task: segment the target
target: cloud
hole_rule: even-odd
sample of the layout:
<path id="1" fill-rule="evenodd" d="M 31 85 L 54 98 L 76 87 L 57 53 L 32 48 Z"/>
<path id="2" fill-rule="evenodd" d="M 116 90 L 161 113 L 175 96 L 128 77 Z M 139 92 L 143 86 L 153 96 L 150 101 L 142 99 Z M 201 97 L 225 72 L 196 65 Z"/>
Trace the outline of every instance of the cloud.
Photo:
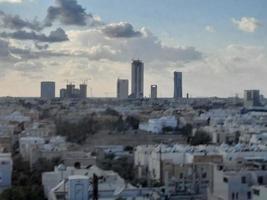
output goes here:
<path id="1" fill-rule="evenodd" d="M 30 21 L 21 19 L 20 16 L 16 15 L 13 15 L 7 14 L 4 12 L 0 10 L 0 27 L 11 29 L 14 29 L 19 30 L 25 28 L 31 29 L 33 30 L 40 31 L 42 28 L 40 24 L 37 20 Z"/>
<path id="2" fill-rule="evenodd" d="M 0 39 L 0 57 L 7 57 L 9 55 L 8 48 L 9 45 L 7 41 L 3 40 Z"/>
<path id="3" fill-rule="evenodd" d="M 125 22 L 120 22 L 118 23 L 113 23 L 105 25 L 102 29 L 103 33 L 105 33 L 108 37 L 127 38 L 134 37 L 138 37 L 142 36 L 142 33 L 139 31 L 134 30 L 133 26 L 129 23 Z"/>
<path id="4" fill-rule="evenodd" d="M 150 31 L 145 28 L 143 28 L 137 31 L 141 33 L 139 37 L 125 38 L 127 37 L 107 37 L 102 28 L 93 28 L 85 30 L 77 31 L 67 31 L 70 41 L 62 45 L 57 45 L 53 47 L 55 49 L 59 51 L 68 51 L 72 54 L 76 56 L 86 56 L 90 59 L 99 59 L 97 60 L 105 59 L 117 61 L 129 62 L 133 58 L 138 58 L 142 59 L 146 62 L 157 60 L 172 62 L 188 62 L 202 58 L 202 53 L 193 47 L 179 47 L 169 46 L 163 45 L 159 38 L 153 35 Z"/>
<path id="5" fill-rule="evenodd" d="M 0 3 L 4 2 L 5 4 L 5 2 L 8 3 L 20 3 L 24 0 L 0 0 Z"/>
<path id="6" fill-rule="evenodd" d="M 239 20 L 238 20 L 234 18 L 233 17 L 232 21 L 237 28 L 242 31 L 247 32 L 251 32 L 249 33 L 255 32 L 257 28 L 261 26 L 261 23 L 256 19 L 252 17 L 243 17 Z"/>
<path id="7" fill-rule="evenodd" d="M 80 5 L 78 4 L 76 0 L 56 0 L 56 6 L 50 6 L 47 11 L 47 15 L 45 21 L 45 26 L 52 26 L 53 22 L 57 20 L 61 23 L 65 25 L 69 25 L 84 26 L 89 24 L 93 24 L 94 25 L 99 22 L 99 19 L 98 19 L 94 17 L 90 14 L 86 13 L 85 9 Z"/>
<path id="8" fill-rule="evenodd" d="M 0 33 L 0 37 L 7 38 L 11 38 L 19 40 L 32 40 L 42 42 L 47 42 L 51 43 L 58 42 L 63 42 L 68 40 L 68 37 L 65 32 L 62 28 L 58 28 L 57 30 L 53 31 L 52 30 L 48 36 L 47 36 L 44 34 L 40 34 L 33 31 L 29 32 L 22 30 L 21 30 L 14 32 L 4 32 Z"/>
<path id="9" fill-rule="evenodd" d="M 48 49 L 49 45 L 47 44 L 43 44 L 45 45 L 40 44 L 37 42 L 34 43 L 34 44 L 37 49 L 39 50 L 43 50 Z"/>
<path id="10" fill-rule="evenodd" d="M 211 33 L 216 32 L 215 28 L 213 26 L 207 25 L 205 28 L 206 31 Z"/>
<path id="11" fill-rule="evenodd" d="M 251 46 L 232 44 L 216 52 L 207 54 L 206 57 L 195 62 L 185 64 L 185 67 L 183 68 L 185 85 L 187 85 L 186 89 L 194 96 L 233 96 L 237 93 L 242 94 L 244 89 L 260 88 L 265 94 L 267 91 L 264 87 L 266 83 L 265 75 L 267 71 L 266 67 L 267 63 L 266 55 L 267 51 L 266 48 L 257 46 Z"/>

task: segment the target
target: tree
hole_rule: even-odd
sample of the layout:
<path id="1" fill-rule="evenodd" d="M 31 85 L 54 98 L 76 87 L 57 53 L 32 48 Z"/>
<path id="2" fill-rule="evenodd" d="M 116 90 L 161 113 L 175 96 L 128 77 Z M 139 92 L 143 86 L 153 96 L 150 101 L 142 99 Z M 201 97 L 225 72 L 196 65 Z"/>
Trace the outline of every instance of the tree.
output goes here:
<path id="1" fill-rule="evenodd" d="M 135 130 L 139 128 L 139 125 L 140 121 L 137 117 L 133 116 L 127 116 L 125 121 L 126 121 L 127 126 L 130 128 L 134 129 Z"/>
<path id="2" fill-rule="evenodd" d="M 56 120 L 56 129 L 57 135 L 61 135 L 66 137 L 67 139 L 67 141 L 76 143 L 80 144 L 84 142 L 87 138 L 90 134 L 91 135 L 95 134 L 98 129 L 98 124 L 93 114 L 91 115 L 86 116 L 79 121 L 75 123 L 63 120 L 60 119 Z"/>
<path id="3" fill-rule="evenodd" d="M 59 164 L 60 160 L 61 159 L 57 158 L 50 160 L 44 159 L 40 159 L 33 165 L 32 170 L 29 166 L 28 162 L 23 161 L 23 159 L 19 156 L 15 156 L 13 160 L 14 164 L 13 166 L 14 166 L 12 177 L 12 181 L 13 185 L 12 187 L 4 191 L 0 194 L 0 200 L 43 200 L 45 199 L 41 180 L 41 176 L 43 172 L 53 170 L 54 166 Z"/>
<path id="4" fill-rule="evenodd" d="M 211 142 L 211 138 L 209 134 L 207 132 L 200 130 L 198 130 L 192 138 L 191 136 L 190 143 L 190 144 L 195 146 L 198 145 L 205 144 L 209 144 Z"/>

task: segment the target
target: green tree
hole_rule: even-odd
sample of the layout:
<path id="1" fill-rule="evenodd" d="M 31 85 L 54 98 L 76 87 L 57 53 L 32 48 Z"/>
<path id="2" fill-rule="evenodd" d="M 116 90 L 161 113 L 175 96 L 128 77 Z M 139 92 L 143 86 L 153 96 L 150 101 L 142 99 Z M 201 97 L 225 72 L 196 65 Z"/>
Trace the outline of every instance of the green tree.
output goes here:
<path id="1" fill-rule="evenodd" d="M 197 130 L 199 131 L 196 131 L 195 135 L 191 138 L 190 143 L 190 144 L 196 146 L 194 145 L 209 144 L 211 142 L 211 138 L 209 134 L 206 132 L 201 130 Z"/>

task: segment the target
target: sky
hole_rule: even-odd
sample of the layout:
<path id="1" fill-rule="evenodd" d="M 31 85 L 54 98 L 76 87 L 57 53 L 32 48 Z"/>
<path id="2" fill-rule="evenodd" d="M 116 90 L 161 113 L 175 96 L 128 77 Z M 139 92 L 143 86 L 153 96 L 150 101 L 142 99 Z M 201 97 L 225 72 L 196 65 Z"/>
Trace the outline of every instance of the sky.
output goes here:
<path id="1" fill-rule="evenodd" d="M 157 84 L 159 97 L 173 97 L 173 71 L 183 71 L 183 93 L 195 97 L 209 97 L 213 96 L 226 97 L 238 95 L 242 97 L 244 89 L 260 89 L 262 93 L 267 95 L 267 11 L 267 0 L 261 0 L 129 0 L 0 0 L 0 96 L 40 96 L 40 81 L 55 81 L 57 92 L 68 82 L 72 82 L 78 85 L 82 82 L 87 82 L 89 96 L 111 97 L 116 95 L 116 82 L 118 78 L 130 79 L 131 74 L 131 59 L 143 59 L 145 66 L 145 96 L 150 96 L 150 84 Z"/>

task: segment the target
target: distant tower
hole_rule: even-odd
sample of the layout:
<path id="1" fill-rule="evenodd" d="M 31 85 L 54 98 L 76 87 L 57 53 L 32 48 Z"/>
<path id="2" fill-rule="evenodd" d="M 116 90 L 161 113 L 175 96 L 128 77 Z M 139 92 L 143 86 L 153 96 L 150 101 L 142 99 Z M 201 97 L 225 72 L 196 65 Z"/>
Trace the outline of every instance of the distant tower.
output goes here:
<path id="1" fill-rule="evenodd" d="M 260 91 L 258 90 L 245 90 L 244 93 L 244 104 L 246 107 L 261 106 L 260 95 Z"/>
<path id="2" fill-rule="evenodd" d="M 151 97 L 152 99 L 156 99 L 157 97 L 157 85 L 151 85 Z"/>
<path id="3" fill-rule="evenodd" d="M 62 88 L 61 90 L 60 88 L 60 98 L 65 98 L 66 96 L 66 89 Z"/>
<path id="4" fill-rule="evenodd" d="M 85 84 L 80 84 L 80 98 L 87 98 L 87 85 Z"/>
<path id="5" fill-rule="evenodd" d="M 134 98 L 143 98 L 144 94 L 144 63 L 142 61 L 138 60 L 134 60 L 132 61 L 132 65 L 131 84 L 131 92 L 132 92 L 131 96 Z"/>
<path id="6" fill-rule="evenodd" d="M 50 99 L 55 98 L 55 82 L 45 81 L 46 82 L 41 82 L 41 98 Z"/>
<path id="7" fill-rule="evenodd" d="M 174 98 L 182 98 L 182 72 L 174 72 Z"/>
<path id="8" fill-rule="evenodd" d="M 65 97 L 69 98 L 73 98 L 74 95 L 75 85 L 70 83 L 71 84 L 67 84 L 66 89 Z"/>
<path id="9" fill-rule="evenodd" d="M 128 81 L 127 79 L 118 79 L 117 82 L 117 98 L 122 99 L 127 99 L 128 97 L 128 92 L 129 94 L 128 89 L 129 91 L 128 87 L 129 89 L 128 84 L 129 86 Z"/>

